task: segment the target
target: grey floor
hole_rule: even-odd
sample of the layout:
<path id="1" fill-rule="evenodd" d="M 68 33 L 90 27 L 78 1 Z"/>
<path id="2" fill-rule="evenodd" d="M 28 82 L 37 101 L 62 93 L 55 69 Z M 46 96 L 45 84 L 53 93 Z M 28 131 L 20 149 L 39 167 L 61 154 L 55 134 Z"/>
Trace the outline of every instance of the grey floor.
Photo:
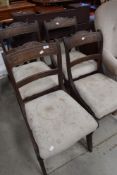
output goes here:
<path id="1" fill-rule="evenodd" d="M 0 175 L 40 175 L 41 173 L 40 168 L 37 161 L 25 124 L 13 90 L 6 77 L 5 79 L 0 80 Z M 47 170 L 50 174 L 55 175 L 117 175 L 117 116 L 110 115 L 101 120 L 100 124 L 100 128 L 98 128 L 94 135 L 94 149 L 93 153 L 88 153 L 86 149 L 85 140 L 82 140 L 71 148 L 65 152 L 50 159 L 45 162 L 46 164 Z"/>

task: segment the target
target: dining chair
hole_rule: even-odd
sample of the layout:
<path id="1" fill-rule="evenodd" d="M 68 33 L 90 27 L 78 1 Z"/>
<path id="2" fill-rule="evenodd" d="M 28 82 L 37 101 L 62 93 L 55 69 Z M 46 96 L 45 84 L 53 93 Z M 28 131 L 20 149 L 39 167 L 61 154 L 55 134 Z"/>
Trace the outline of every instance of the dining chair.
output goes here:
<path id="1" fill-rule="evenodd" d="M 83 35 L 77 34 L 77 37 L 67 38 L 64 40 L 66 48 L 67 58 L 67 68 L 70 85 L 76 99 L 80 101 L 81 103 L 95 118 L 100 119 L 105 116 L 117 110 L 117 82 L 109 78 L 108 76 L 104 75 L 102 67 L 102 36 L 100 32 L 90 32 L 88 33 Z M 88 55 L 83 58 L 72 61 L 70 59 L 69 51 L 74 45 L 75 47 L 77 43 L 80 47 L 80 45 L 84 45 L 88 43 L 93 43 L 97 42 L 99 48 L 99 52 L 96 54 Z M 72 68 L 78 65 L 80 70 L 80 64 L 86 64 L 87 61 L 93 61 L 91 60 L 96 61 L 97 65 L 97 70 L 90 73 L 86 72 L 85 73 L 85 74 L 74 78 L 72 74 Z"/>
<path id="2" fill-rule="evenodd" d="M 51 157 L 64 151 L 73 145 L 82 138 L 86 136 L 88 148 L 89 151 L 92 151 L 92 134 L 96 129 L 98 125 L 95 119 L 79 104 L 70 96 L 66 93 L 64 89 L 62 71 L 61 56 L 60 47 L 58 42 L 52 42 L 48 43 L 39 43 L 35 46 L 25 48 L 21 50 L 6 54 L 3 54 L 7 69 L 12 79 L 13 84 L 23 115 L 25 121 L 30 134 L 31 139 L 33 144 L 36 155 L 41 167 L 43 174 L 47 175 L 46 169 L 44 163 L 45 160 Z M 43 58 L 52 55 L 57 55 L 58 67 L 54 69 L 44 69 L 44 65 L 42 64 L 39 69 L 39 73 L 35 73 L 32 75 L 23 79 L 18 82 L 15 82 L 15 78 L 13 74 L 13 67 L 15 67 L 35 57 L 39 56 Z M 41 82 L 38 87 L 40 89 L 41 84 L 43 89 L 39 93 L 34 96 L 32 96 L 26 100 L 22 100 L 20 93 L 21 87 L 25 86 L 36 81 L 40 81 Z M 52 80 L 54 86 L 48 87 L 46 82 Z M 52 77 L 58 76 L 57 86 L 54 82 Z M 35 88 L 34 84 L 32 88 Z M 44 86 L 42 85 L 44 81 Z"/>

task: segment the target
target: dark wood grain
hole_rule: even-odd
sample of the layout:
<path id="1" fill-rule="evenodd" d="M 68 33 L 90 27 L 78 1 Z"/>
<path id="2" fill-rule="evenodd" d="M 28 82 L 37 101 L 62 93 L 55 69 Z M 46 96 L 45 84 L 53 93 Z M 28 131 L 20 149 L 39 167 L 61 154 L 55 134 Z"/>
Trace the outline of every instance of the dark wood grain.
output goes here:
<path id="1" fill-rule="evenodd" d="M 68 49 L 70 49 L 74 47 L 80 46 L 93 43 L 100 41 L 102 38 L 101 34 L 99 33 L 101 32 L 94 32 L 80 31 L 82 32 L 78 32 L 75 34 L 70 38 L 66 38 L 65 41 Z"/>

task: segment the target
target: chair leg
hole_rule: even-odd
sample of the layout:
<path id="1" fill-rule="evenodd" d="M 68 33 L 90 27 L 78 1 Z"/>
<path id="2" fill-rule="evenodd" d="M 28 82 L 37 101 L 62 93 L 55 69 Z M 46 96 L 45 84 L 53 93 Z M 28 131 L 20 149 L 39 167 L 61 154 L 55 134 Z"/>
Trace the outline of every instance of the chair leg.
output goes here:
<path id="1" fill-rule="evenodd" d="M 43 173 L 43 175 L 47 175 L 47 174 L 44 162 L 42 158 L 38 155 L 37 154 L 37 158 L 41 167 L 41 169 Z"/>
<path id="2" fill-rule="evenodd" d="M 91 152 L 93 151 L 93 147 L 92 138 L 93 133 L 90 133 L 90 134 L 86 136 L 87 143 L 88 151 Z"/>

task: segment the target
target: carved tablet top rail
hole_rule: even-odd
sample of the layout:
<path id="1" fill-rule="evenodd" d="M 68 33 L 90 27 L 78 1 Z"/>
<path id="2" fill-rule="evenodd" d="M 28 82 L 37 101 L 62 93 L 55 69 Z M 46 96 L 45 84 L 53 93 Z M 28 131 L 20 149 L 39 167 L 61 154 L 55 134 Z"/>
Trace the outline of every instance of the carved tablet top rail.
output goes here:
<path id="1" fill-rule="evenodd" d="M 48 22 L 46 20 L 44 23 L 47 29 L 50 30 L 61 28 L 73 26 L 77 26 L 75 25 L 77 24 L 76 17 L 71 18 L 65 17 L 57 17 L 53 19 Z"/>

